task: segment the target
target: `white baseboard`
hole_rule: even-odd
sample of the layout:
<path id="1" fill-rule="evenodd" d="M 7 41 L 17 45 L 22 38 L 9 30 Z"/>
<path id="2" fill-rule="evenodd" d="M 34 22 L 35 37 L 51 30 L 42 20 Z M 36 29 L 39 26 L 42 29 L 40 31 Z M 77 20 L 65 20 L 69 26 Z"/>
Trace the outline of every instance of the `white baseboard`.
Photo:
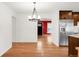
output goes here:
<path id="1" fill-rule="evenodd" d="M 36 41 L 11 41 L 14 42 L 21 42 L 30 43 L 34 43 L 32 42 L 37 43 L 37 41 Z"/>
<path id="2" fill-rule="evenodd" d="M 11 44 L 10 46 L 1 53 L 0 52 L 0 57 L 8 51 L 12 46 Z"/>
<path id="3" fill-rule="evenodd" d="M 58 48 L 59 46 L 59 44 L 57 44 L 53 42 L 53 44 L 57 46 Z"/>

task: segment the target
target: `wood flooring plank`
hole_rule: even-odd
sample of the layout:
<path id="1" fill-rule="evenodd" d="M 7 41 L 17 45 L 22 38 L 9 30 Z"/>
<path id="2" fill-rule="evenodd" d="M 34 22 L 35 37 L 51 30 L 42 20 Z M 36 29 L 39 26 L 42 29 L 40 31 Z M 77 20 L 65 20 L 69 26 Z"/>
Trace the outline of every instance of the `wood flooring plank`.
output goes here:
<path id="1" fill-rule="evenodd" d="M 11 49 L 6 52 L 2 57 L 67 57 L 68 55 L 68 47 L 58 47 L 53 44 L 52 44 L 49 42 L 48 41 L 49 39 L 47 38 L 51 36 L 47 35 L 42 35 L 44 36 L 39 36 L 38 38 L 38 42 L 36 43 L 27 43 L 23 42 L 25 43 L 21 42 L 23 43 L 17 43 L 19 42 L 16 43 L 14 42 Z"/>

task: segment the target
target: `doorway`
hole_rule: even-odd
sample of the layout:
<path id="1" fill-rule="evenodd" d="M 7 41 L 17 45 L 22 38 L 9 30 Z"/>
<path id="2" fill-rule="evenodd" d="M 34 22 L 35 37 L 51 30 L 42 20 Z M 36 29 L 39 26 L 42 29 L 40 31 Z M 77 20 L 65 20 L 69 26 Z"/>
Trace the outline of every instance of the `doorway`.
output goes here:
<path id="1" fill-rule="evenodd" d="M 38 21 L 38 36 L 37 47 L 38 53 L 40 50 L 40 53 L 44 54 L 45 50 L 43 50 L 48 48 L 44 48 L 47 47 L 49 48 L 47 49 L 53 48 L 51 47 L 52 45 L 52 38 L 51 33 L 49 29 L 51 29 L 51 25 L 48 24 L 51 24 L 51 21 L 45 20 L 41 21 Z"/>
<path id="2" fill-rule="evenodd" d="M 47 34 L 47 35 L 51 34 L 51 21 L 43 20 L 45 21 L 38 21 L 38 31 L 37 29 L 38 33 L 38 37 L 40 34 L 41 36 Z"/>

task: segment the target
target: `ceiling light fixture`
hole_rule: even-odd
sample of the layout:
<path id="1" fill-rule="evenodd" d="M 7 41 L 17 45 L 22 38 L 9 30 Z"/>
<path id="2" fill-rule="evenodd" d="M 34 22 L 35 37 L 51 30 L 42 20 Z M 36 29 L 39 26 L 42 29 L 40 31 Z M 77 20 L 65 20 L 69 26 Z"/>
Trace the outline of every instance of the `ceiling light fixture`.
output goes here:
<path id="1" fill-rule="evenodd" d="M 29 21 L 35 21 L 40 20 L 41 17 L 39 16 L 37 12 L 36 8 L 35 4 L 36 6 L 36 2 L 33 2 L 34 6 L 32 14 L 32 16 L 28 16 Z"/>

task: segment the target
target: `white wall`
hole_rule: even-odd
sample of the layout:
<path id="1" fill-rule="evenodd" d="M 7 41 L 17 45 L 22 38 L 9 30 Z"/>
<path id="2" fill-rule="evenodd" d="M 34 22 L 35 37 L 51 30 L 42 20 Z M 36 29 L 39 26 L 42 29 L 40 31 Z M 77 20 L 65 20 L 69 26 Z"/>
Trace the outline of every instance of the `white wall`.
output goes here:
<path id="1" fill-rule="evenodd" d="M 51 33 L 52 31 L 52 23 L 48 23 L 47 26 L 47 33 Z"/>
<path id="2" fill-rule="evenodd" d="M 16 16 L 13 16 L 12 19 L 12 43 L 16 38 Z"/>
<path id="3" fill-rule="evenodd" d="M 51 20 L 52 18 L 52 13 L 40 13 L 38 14 L 42 17 L 40 18 L 48 18 L 48 20 Z"/>
<path id="4" fill-rule="evenodd" d="M 15 29 L 16 27 L 15 31 L 15 33 L 16 31 L 15 36 L 16 34 L 15 39 L 13 39 L 13 42 L 37 42 L 37 22 L 28 21 L 27 16 L 29 15 L 27 14 L 22 14 L 18 13 L 16 16 L 16 21 L 13 22 L 16 22 L 16 26 Z"/>
<path id="5" fill-rule="evenodd" d="M 52 35 L 51 33 L 52 37 L 52 43 L 53 43 L 57 46 L 59 46 L 59 14 L 58 10 L 57 10 L 53 12 L 52 15 L 52 25 L 51 27 L 52 31 Z"/>
<path id="6" fill-rule="evenodd" d="M 11 49 L 12 43 L 12 21 L 11 17 L 12 17 L 14 13 L 5 5 L 2 3 L 0 3 L 0 56 L 6 52 L 10 47 Z"/>

